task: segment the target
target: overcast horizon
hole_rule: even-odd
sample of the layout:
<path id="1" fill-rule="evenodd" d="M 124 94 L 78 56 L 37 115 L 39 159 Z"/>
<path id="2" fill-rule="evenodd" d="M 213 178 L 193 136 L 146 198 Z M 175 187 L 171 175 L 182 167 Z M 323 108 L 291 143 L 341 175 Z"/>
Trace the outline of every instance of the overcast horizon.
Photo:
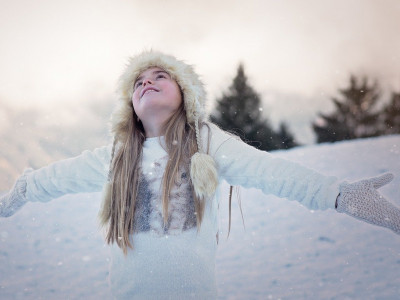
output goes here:
<path id="1" fill-rule="evenodd" d="M 125 1 L 119 0 L 111 2 L 88 0 L 55 1 L 45 0 L 34 1 L 18 0 L 10 2 L 1 0 L 0 25 L 0 37 L 2 45 L 0 51 L 0 102 L 16 108 L 31 107 L 45 111 L 56 111 L 53 118 L 67 122 L 76 122 L 74 112 L 67 113 L 73 107 L 96 101 L 113 101 L 116 82 L 128 57 L 143 50 L 152 48 L 172 54 L 194 65 L 206 84 L 210 105 L 227 90 L 235 74 L 239 62 L 243 63 L 251 85 L 261 94 L 265 115 L 275 123 L 285 120 L 298 140 L 303 143 L 312 143 L 314 138 L 309 125 L 319 112 L 331 109 L 330 99 L 338 89 L 347 85 L 350 74 L 361 76 L 365 75 L 379 82 L 383 92 L 400 91 L 400 40 L 397 35 L 400 24 L 400 1 L 387 0 L 378 2 L 373 0 L 325 1 L 203 1 L 199 3 L 188 1 Z"/>

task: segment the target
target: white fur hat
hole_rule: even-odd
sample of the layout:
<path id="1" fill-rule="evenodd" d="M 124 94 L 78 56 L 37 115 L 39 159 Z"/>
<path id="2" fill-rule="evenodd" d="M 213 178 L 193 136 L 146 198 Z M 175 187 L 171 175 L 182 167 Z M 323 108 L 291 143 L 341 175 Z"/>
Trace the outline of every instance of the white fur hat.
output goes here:
<path id="1" fill-rule="evenodd" d="M 154 51 L 146 51 L 130 58 L 126 67 L 119 80 L 118 93 L 122 103 L 114 112 L 112 116 L 112 128 L 115 138 L 114 143 L 125 140 L 127 134 L 126 130 L 128 122 L 132 122 L 133 115 L 132 102 L 132 98 L 134 83 L 139 75 L 148 68 L 153 67 L 159 67 L 166 71 L 179 85 L 183 94 L 184 108 L 186 112 L 187 121 L 195 126 L 198 152 L 193 155 L 191 159 L 190 173 L 194 190 L 197 196 L 201 198 L 210 196 L 214 193 L 218 183 L 216 167 L 213 159 L 203 151 L 201 138 L 199 128 L 199 123 L 207 120 L 208 116 L 206 109 L 206 93 L 203 84 L 194 70 L 192 66 L 169 55 Z M 111 180 L 111 169 L 108 177 L 109 181 Z"/>
<path id="2" fill-rule="evenodd" d="M 151 67 L 158 67 L 166 71 L 179 84 L 184 96 L 184 104 L 187 117 L 189 123 L 194 124 L 197 117 L 201 121 L 203 121 L 208 117 L 205 109 L 206 95 L 203 84 L 194 70 L 193 67 L 175 58 L 175 57 L 158 52 L 152 51 L 147 51 L 130 58 L 124 72 L 120 78 L 118 90 L 120 94 L 121 99 L 130 103 L 132 98 L 133 90 L 133 85 L 138 76 L 144 71 Z"/>

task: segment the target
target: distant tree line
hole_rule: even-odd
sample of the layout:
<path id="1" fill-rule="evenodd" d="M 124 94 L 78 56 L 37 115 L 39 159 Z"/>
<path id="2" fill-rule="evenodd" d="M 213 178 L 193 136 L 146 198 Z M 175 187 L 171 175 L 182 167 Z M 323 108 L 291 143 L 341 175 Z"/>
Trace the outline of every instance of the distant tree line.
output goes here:
<path id="1" fill-rule="evenodd" d="M 369 83 L 367 78 L 358 79 L 352 75 L 348 87 L 339 90 L 340 98 L 332 98 L 335 108 L 333 112 L 329 114 L 325 114 L 319 113 L 317 120 L 313 122 L 312 127 L 316 135 L 318 143 L 328 142 L 332 142 L 392 134 L 396 134 L 400 133 L 400 93 L 392 93 L 389 103 L 379 109 L 378 105 L 382 99 L 377 82 Z"/>
<path id="2" fill-rule="evenodd" d="M 317 143 L 331 142 L 400 133 L 400 93 L 392 93 L 389 103 L 379 108 L 381 96 L 378 84 L 369 82 L 367 78 L 358 79 L 352 75 L 348 87 L 343 89 L 339 89 L 340 98 L 332 98 L 336 110 L 329 114 L 319 113 L 315 121 L 311 125 L 316 137 Z M 217 101 L 215 110 L 210 119 L 222 128 L 239 136 L 247 143 L 260 149 L 268 151 L 279 149 L 288 149 L 299 145 L 285 122 L 281 121 L 278 130 L 274 129 L 262 112 L 262 106 L 260 96 L 249 83 L 242 64 L 237 67 L 237 73 L 228 89 Z"/>

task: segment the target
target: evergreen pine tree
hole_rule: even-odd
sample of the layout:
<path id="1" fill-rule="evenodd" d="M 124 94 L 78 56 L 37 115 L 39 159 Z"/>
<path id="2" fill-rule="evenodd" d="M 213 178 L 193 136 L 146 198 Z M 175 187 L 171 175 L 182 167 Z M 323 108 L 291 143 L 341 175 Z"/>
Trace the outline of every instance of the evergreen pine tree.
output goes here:
<path id="1" fill-rule="evenodd" d="M 391 102 L 384 108 L 383 112 L 385 128 L 383 133 L 386 134 L 400 134 L 400 93 L 392 93 L 392 95 Z"/>
<path id="2" fill-rule="evenodd" d="M 242 138 L 245 142 L 262 150 L 270 151 L 271 150 L 285 148 L 282 143 L 278 135 L 274 131 L 267 120 L 263 117 L 262 112 L 260 97 L 256 91 L 248 84 L 243 65 L 241 63 L 237 69 L 237 73 L 227 93 L 224 93 L 220 99 L 217 99 L 217 105 L 214 113 L 211 117 L 211 121 L 227 131 L 232 132 Z"/>
<path id="3" fill-rule="evenodd" d="M 285 122 L 281 122 L 279 128 L 278 135 L 280 143 L 280 145 L 277 145 L 277 149 L 287 149 L 292 148 L 298 146 L 298 145 L 295 141 L 294 137 L 291 132 L 290 132 L 286 123 Z"/>
<path id="4" fill-rule="evenodd" d="M 340 100 L 332 97 L 335 107 L 335 111 L 330 114 L 319 114 L 319 119 L 311 125 L 317 137 L 317 143 L 330 142 L 376 136 L 379 135 L 378 122 L 378 112 L 374 112 L 374 108 L 380 96 L 378 90 L 377 84 L 369 85 L 365 77 L 360 84 L 355 77 L 351 75 L 350 80 L 350 86 L 344 89 L 338 90 L 343 98 Z"/>

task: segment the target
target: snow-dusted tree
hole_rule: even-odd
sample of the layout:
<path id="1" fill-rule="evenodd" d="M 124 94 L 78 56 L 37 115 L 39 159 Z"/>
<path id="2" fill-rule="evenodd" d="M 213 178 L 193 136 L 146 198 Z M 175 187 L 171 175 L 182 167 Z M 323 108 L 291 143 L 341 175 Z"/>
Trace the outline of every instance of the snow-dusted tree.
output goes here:
<path id="1" fill-rule="evenodd" d="M 391 100 L 391 102 L 384 108 L 383 112 L 385 128 L 384 130 L 384 134 L 399 134 L 400 132 L 400 93 L 392 93 Z"/>
<path id="2" fill-rule="evenodd" d="M 331 98 L 335 106 L 335 111 L 330 114 L 325 114 L 319 113 L 319 117 L 312 125 L 314 131 L 317 136 L 317 143 L 330 142 L 376 136 L 379 135 L 379 113 L 374 109 L 380 97 L 377 83 L 369 84 L 367 78 L 358 81 L 355 76 L 351 76 L 349 87 L 339 90 L 342 99 Z"/>
<path id="3" fill-rule="evenodd" d="M 243 65 L 241 63 L 237 69 L 237 73 L 227 93 L 224 93 L 222 97 L 218 99 L 215 111 L 211 116 L 211 121 L 215 123 L 223 129 L 236 134 L 242 138 L 245 142 L 262 150 L 270 150 L 287 148 L 285 139 L 284 143 L 273 129 L 266 118 L 262 114 L 261 102 L 260 97 L 256 91 L 248 84 L 247 76 L 245 74 Z M 289 134 L 286 127 L 284 132 Z M 291 140 L 294 137 L 290 136 Z"/>

